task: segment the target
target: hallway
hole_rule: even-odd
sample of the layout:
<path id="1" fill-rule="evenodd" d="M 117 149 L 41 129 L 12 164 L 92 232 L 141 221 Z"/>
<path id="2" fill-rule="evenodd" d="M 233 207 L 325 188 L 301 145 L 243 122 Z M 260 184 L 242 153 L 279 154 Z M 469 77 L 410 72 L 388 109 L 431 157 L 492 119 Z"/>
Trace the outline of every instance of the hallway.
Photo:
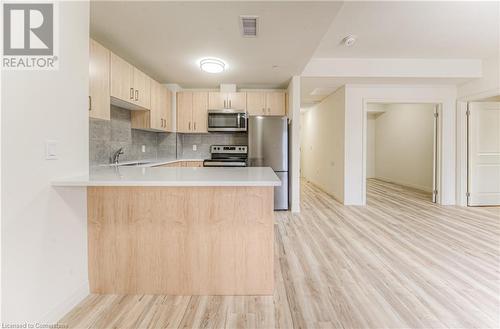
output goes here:
<path id="1" fill-rule="evenodd" d="M 430 202 L 427 194 L 410 189 L 376 180 L 368 180 L 368 205 L 364 207 L 341 205 L 309 182 L 302 182 L 301 213 L 297 215 L 286 212 L 276 212 L 275 277 L 275 297 L 169 296 L 90 296 L 59 322 L 73 328 L 331 328 L 388 328 L 499 327 L 500 254 L 500 208 L 475 208 L 443 207 Z"/>

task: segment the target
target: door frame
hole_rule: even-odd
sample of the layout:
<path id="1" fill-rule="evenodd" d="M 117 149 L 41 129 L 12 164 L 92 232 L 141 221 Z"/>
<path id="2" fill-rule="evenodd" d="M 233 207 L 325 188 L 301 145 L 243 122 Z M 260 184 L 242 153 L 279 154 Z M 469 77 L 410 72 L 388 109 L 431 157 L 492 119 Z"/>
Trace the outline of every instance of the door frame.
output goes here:
<path id="1" fill-rule="evenodd" d="M 438 113 L 436 119 L 435 118 L 433 153 L 434 153 L 433 166 L 433 202 L 440 204 L 442 203 L 442 194 L 441 190 L 442 182 L 442 177 L 441 173 L 442 165 L 442 128 L 443 106 L 442 102 L 436 101 L 428 101 L 416 100 L 412 101 L 388 99 L 363 99 L 363 138 L 363 154 L 362 169 L 363 175 L 362 179 L 363 185 L 363 204 L 366 205 L 367 193 L 366 183 L 367 177 L 367 126 L 368 104 L 372 103 L 385 104 L 427 104 L 435 106 L 434 113 Z"/>

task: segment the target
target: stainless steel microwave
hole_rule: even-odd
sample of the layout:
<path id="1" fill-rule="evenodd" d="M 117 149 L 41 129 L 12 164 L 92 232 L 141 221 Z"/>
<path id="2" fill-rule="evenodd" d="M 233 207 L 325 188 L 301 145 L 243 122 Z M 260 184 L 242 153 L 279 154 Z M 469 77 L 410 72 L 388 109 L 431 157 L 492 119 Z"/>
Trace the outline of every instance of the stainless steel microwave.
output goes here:
<path id="1" fill-rule="evenodd" d="M 246 111 L 242 110 L 224 109 L 219 110 L 208 110 L 208 131 L 213 132 L 236 132 L 247 131 L 247 115 Z"/>

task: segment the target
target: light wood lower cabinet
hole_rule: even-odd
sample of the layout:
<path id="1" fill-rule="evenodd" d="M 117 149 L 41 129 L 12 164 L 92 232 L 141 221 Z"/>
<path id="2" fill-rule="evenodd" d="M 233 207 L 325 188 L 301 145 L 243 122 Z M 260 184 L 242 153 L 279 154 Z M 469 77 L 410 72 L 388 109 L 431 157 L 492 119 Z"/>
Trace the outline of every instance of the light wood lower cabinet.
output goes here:
<path id="1" fill-rule="evenodd" d="M 208 92 L 184 91 L 177 93 L 177 132 L 184 133 L 207 133 L 208 109 Z"/>
<path id="2" fill-rule="evenodd" d="M 154 167 L 203 167 L 203 161 L 177 161 L 175 162 L 157 166 Z"/>
<path id="3" fill-rule="evenodd" d="M 282 116 L 286 115 L 286 93 L 283 91 L 253 91 L 251 92 L 247 92 L 247 110 L 249 115 L 278 116 Z"/>
<path id="4" fill-rule="evenodd" d="M 93 118 L 108 120 L 110 120 L 110 51 L 95 41 L 91 39 L 89 47 L 90 51 L 89 72 L 89 116 Z"/>

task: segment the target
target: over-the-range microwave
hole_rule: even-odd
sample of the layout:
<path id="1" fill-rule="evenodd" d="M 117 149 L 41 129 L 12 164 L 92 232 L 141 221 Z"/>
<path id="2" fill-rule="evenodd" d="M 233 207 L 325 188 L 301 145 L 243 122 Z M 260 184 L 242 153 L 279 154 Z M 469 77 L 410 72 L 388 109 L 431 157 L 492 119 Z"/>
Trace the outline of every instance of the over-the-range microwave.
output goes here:
<path id="1" fill-rule="evenodd" d="M 222 109 L 218 110 L 208 110 L 208 131 L 213 132 L 238 132 L 247 131 L 247 114 L 245 110 Z"/>

